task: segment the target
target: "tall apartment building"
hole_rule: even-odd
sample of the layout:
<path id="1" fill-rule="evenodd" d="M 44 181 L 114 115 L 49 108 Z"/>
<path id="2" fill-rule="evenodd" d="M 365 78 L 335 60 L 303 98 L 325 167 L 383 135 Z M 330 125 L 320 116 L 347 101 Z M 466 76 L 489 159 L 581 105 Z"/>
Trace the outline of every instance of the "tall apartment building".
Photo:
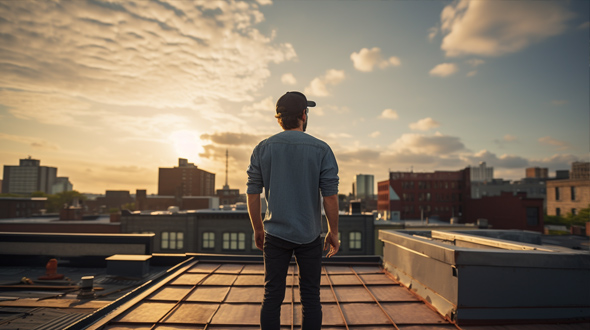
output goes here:
<path id="1" fill-rule="evenodd" d="M 57 177 L 55 181 L 52 186 L 51 193 L 52 194 L 56 194 L 73 190 L 73 186 L 68 177 Z"/>
<path id="2" fill-rule="evenodd" d="M 528 167 L 530 168 L 526 168 L 526 178 L 539 178 L 544 179 L 548 178 L 548 168 L 532 167 Z"/>
<path id="3" fill-rule="evenodd" d="M 388 213 L 388 218 L 413 219 L 418 219 L 430 217 L 448 221 L 451 217 L 460 216 L 463 211 L 463 201 L 470 198 L 470 168 L 458 171 L 437 171 L 429 173 L 399 172 L 389 172 L 389 180 L 378 183 L 378 211 Z"/>
<path id="4" fill-rule="evenodd" d="M 470 181 L 473 182 L 488 182 L 493 180 L 493 167 L 488 167 L 486 166 L 486 162 L 480 162 L 479 166 L 477 167 L 469 167 Z"/>
<path id="5" fill-rule="evenodd" d="M 372 175 L 361 174 L 357 174 L 353 182 L 353 194 L 356 199 L 373 199 L 375 194 L 374 193 L 374 176 Z"/>
<path id="6" fill-rule="evenodd" d="M 215 174 L 200 169 L 192 163 L 188 163 L 187 159 L 179 158 L 179 162 L 178 167 L 170 168 L 159 168 L 158 191 L 158 195 L 187 196 L 215 196 Z"/>
<path id="7" fill-rule="evenodd" d="M 590 207 L 590 162 L 573 162 L 569 179 L 553 180 L 546 181 L 547 191 L 547 215 L 565 216 L 568 214 L 576 215 L 581 209 Z"/>
<path id="8" fill-rule="evenodd" d="M 48 194 L 52 194 L 52 189 L 57 177 L 57 167 L 40 166 L 40 160 L 33 159 L 29 156 L 27 159 L 20 159 L 18 166 L 14 165 L 5 165 L 3 171 L 2 193 L 24 194 L 22 195 L 30 194 L 37 191 L 41 191 Z"/>

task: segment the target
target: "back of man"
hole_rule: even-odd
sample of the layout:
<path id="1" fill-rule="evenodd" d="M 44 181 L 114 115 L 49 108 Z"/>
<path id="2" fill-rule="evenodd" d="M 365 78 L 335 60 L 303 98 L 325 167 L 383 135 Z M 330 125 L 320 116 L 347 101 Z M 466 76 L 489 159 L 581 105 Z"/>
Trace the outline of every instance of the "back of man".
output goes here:
<path id="1" fill-rule="evenodd" d="M 248 208 L 254 231 L 257 247 L 264 251 L 265 271 L 265 293 L 261 313 L 261 329 L 280 329 L 280 311 L 285 292 L 285 278 L 292 255 L 295 254 L 298 266 L 303 317 L 303 330 L 320 329 L 322 316 L 319 294 L 321 274 L 322 242 L 320 238 L 321 228 L 321 198 L 323 198 L 329 229 L 323 245 L 325 250 L 329 245 L 330 250 L 327 256 L 330 257 L 339 250 L 338 231 L 338 208 L 337 197 L 338 187 L 337 164 L 331 149 L 326 143 L 304 133 L 308 120 L 308 106 L 315 106 L 315 102 L 307 100 L 303 94 L 296 92 L 289 92 L 280 98 L 277 104 L 277 118 L 284 131 L 261 142 L 253 151 L 248 169 Z M 267 205 L 267 210 L 263 223 L 260 211 L 260 194 L 264 188 Z"/>

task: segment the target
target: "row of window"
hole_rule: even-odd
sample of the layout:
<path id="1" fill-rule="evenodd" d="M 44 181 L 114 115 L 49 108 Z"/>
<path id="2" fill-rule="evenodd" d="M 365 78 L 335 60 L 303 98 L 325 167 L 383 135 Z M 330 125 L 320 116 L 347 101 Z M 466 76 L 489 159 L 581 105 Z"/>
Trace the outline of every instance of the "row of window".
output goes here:
<path id="1" fill-rule="evenodd" d="M 570 196 L 572 201 L 575 201 L 576 199 L 576 187 L 572 186 L 571 188 L 570 186 Z M 555 200 L 559 200 L 561 199 L 560 194 L 560 187 L 555 187 Z"/>
<path id="2" fill-rule="evenodd" d="M 556 216 L 561 216 L 561 208 L 556 208 L 556 213 L 555 211 Z M 571 210 L 571 214 L 574 216 L 577 215 L 577 210 L 576 208 L 572 208 Z"/>
<path id="3" fill-rule="evenodd" d="M 451 181 L 452 182 L 444 181 L 436 181 L 432 182 L 428 181 L 417 181 L 417 189 L 430 189 L 431 187 L 435 189 L 449 189 L 449 188 L 453 189 L 457 188 L 461 189 L 462 187 L 461 182 Z M 402 188 L 407 189 L 413 189 L 415 186 L 414 181 L 401 181 Z"/>
<path id="4" fill-rule="evenodd" d="M 222 234 L 222 250 L 232 250 L 241 251 L 245 250 L 246 244 L 245 233 L 235 232 L 226 232 Z M 161 249 L 172 250 L 180 250 L 184 248 L 184 232 L 162 232 L 161 237 Z M 361 232 L 349 232 L 349 249 L 354 250 L 358 250 L 362 248 L 362 236 Z M 202 236 L 202 249 L 214 249 L 216 244 L 214 232 L 204 232 Z M 254 237 L 252 237 L 252 249 L 256 249 Z M 339 240 L 341 235 L 339 231 Z"/>

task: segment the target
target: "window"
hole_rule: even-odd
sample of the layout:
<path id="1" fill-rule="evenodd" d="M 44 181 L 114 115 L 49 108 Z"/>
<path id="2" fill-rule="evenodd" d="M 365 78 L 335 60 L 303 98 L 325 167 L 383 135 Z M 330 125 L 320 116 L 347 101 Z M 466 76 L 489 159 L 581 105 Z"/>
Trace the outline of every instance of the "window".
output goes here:
<path id="1" fill-rule="evenodd" d="M 555 187 L 555 200 L 560 200 L 559 187 Z"/>
<path id="2" fill-rule="evenodd" d="M 556 216 L 560 216 L 561 214 L 561 209 L 560 208 L 556 208 L 556 213 L 555 211 L 556 215 Z"/>
<path id="3" fill-rule="evenodd" d="M 576 200 L 575 187 L 571 186 L 573 187 L 570 187 L 571 196 L 571 200 L 573 201 Z"/>
<path id="4" fill-rule="evenodd" d="M 574 208 L 572 208 L 571 211 L 572 216 L 575 216 L 577 214 L 577 210 Z"/>
<path id="5" fill-rule="evenodd" d="M 215 248 L 215 233 L 213 232 L 205 232 L 203 233 L 202 242 L 202 248 L 205 249 L 211 249 Z"/>
<path id="6" fill-rule="evenodd" d="M 162 232 L 161 239 L 161 248 L 163 249 L 167 249 L 176 250 L 183 249 L 183 245 L 184 233 L 182 232 Z"/>
<path id="7" fill-rule="evenodd" d="M 232 232 L 228 232 L 223 234 L 223 249 L 228 250 L 245 250 L 245 234 L 243 233 Z"/>
<path id="8" fill-rule="evenodd" d="M 539 213 L 538 208 L 534 207 L 527 207 L 526 211 L 527 213 L 527 225 L 530 226 L 537 226 L 538 224 Z"/>
<path id="9" fill-rule="evenodd" d="M 361 249 L 361 242 L 362 244 L 361 237 L 361 232 L 350 232 L 349 235 L 349 248 L 352 250 L 356 250 Z"/>

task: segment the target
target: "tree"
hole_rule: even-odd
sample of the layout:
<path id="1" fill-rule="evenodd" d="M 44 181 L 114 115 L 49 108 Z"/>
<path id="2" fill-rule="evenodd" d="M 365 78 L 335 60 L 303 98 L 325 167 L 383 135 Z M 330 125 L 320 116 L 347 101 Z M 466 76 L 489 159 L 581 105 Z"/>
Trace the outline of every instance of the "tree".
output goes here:
<path id="1" fill-rule="evenodd" d="M 590 205 L 587 207 L 578 211 L 576 215 L 569 213 L 565 216 L 553 216 L 545 215 L 544 223 L 552 225 L 563 225 L 569 228 L 573 225 L 580 226 L 585 226 L 585 222 L 590 222 Z"/>
<path id="2" fill-rule="evenodd" d="M 64 192 L 58 193 L 54 195 L 48 195 L 47 208 L 47 212 L 57 212 L 65 206 L 69 206 L 73 204 L 73 203 L 76 198 L 81 202 L 85 201 L 87 197 L 83 195 L 77 191 L 66 191 Z"/>

